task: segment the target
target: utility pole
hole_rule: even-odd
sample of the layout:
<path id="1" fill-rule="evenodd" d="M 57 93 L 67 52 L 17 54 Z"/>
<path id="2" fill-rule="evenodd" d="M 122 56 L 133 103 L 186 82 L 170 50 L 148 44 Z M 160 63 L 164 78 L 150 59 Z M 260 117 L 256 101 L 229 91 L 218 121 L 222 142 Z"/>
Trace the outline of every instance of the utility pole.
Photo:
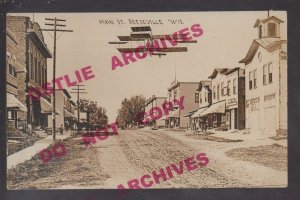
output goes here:
<path id="1" fill-rule="evenodd" d="M 80 121 L 80 110 L 79 106 L 80 102 L 80 94 L 87 94 L 87 92 L 83 92 L 86 90 L 83 88 L 79 88 L 86 85 L 80 85 L 78 84 L 74 86 L 78 87 L 75 89 L 76 88 L 71 89 L 77 92 L 69 92 L 72 93 L 76 93 L 77 95 L 77 118 L 79 124 Z"/>
<path id="2" fill-rule="evenodd" d="M 54 27 L 52 28 L 54 29 L 40 29 L 43 31 L 49 31 L 54 32 L 54 41 L 53 60 L 53 80 L 57 79 L 56 78 L 56 40 L 57 42 L 56 33 L 59 32 L 73 32 L 73 30 L 69 30 L 57 29 L 57 27 L 64 27 L 67 25 L 61 24 L 56 23 L 59 22 L 66 22 L 66 20 L 62 19 L 57 19 L 56 17 L 54 18 L 45 18 L 46 21 L 51 21 L 54 23 L 45 23 L 45 25 Z M 56 109 L 55 110 L 56 104 L 56 97 L 55 99 L 56 93 L 56 87 L 54 82 L 53 84 L 53 88 L 54 92 L 53 93 L 52 112 L 52 117 L 53 123 L 52 128 L 53 138 L 53 142 L 55 142 L 56 138 L 56 119 L 55 115 Z"/>

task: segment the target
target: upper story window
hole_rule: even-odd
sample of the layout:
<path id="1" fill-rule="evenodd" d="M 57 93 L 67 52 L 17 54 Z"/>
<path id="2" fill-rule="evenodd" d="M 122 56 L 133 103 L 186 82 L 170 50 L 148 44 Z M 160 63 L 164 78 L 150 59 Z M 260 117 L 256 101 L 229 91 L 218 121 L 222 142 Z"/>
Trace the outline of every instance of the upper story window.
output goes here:
<path id="1" fill-rule="evenodd" d="M 271 62 L 268 66 L 268 73 L 269 79 L 269 83 L 272 83 L 273 82 L 272 78 L 273 68 L 273 66 Z"/>
<path id="2" fill-rule="evenodd" d="M 236 79 L 233 79 L 233 94 L 236 94 Z"/>
<path id="3" fill-rule="evenodd" d="M 259 28 L 259 38 L 262 38 L 262 25 L 260 25 Z"/>
<path id="4" fill-rule="evenodd" d="M 253 78 L 254 76 L 253 83 L 254 88 L 257 88 L 257 70 L 254 70 L 253 73 Z"/>
<path id="5" fill-rule="evenodd" d="M 216 99 L 216 89 L 214 85 L 213 90 L 213 98 Z"/>
<path id="6" fill-rule="evenodd" d="M 13 67 L 13 76 L 17 78 L 17 73 L 15 67 Z"/>
<path id="7" fill-rule="evenodd" d="M 38 82 L 37 83 L 38 78 L 38 65 L 37 58 L 35 58 L 34 62 L 35 76 L 34 80 L 37 84 Z"/>
<path id="8" fill-rule="evenodd" d="M 9 74 L 12 75 L 13 75 L 13 67 L 10 63 L 9 65 Z"/>
<path id="9" fill-rule="evenodd" d="M 205 102 L 207 102 L 207 93 L 205 91 Z"/>
<path id="10" fill-rule="evenodd" d="M 264 65 L 263 68 L 263 84 L 266 85 L 267 83 L 267 65 Z"/>
<path id="11" fill-rule="evenodd" d="M 30 79 L 33 80 L 34 78 L 34 60 L 33 55 L 34 54 L 30 53 L 30 67 L 31 65 L 30 70 Z"/>
<path id="12" fill-rule="evenodd" d="M 224 83 L 221 83 L 221 96 L 224 96 Z"/>
<path id="13" fill-rule="evenodd" d="M 230 96 L 231 94 L 230 88 L 231 90 L 230 85 L 231 81 L 228 81 L 227 84 L 227 95 Z"/>
<path id="14" fill-rule="evenodd" d="M 268 36 L 271 37 L 276 37 L 276 24 L 274 23 L 268 23 Z"/>
<path id="15" fill-rule="evenodd" d="M 249 89 L 250 91 L 253 87 L 253 86 L 252 83 L 253 85 L 252 76 L 252 71 L 250 71 L 249 74 Z"/>
<path id="16" fill-rule="evenodd" d="M 174 91 L 174 100 L 177 99 L 177 91 Z"/>
<path id="17" fill-rule="evenodd" d="M 200 103 L 202 103 L 202 96 L 201 93 L 199 99 L 200 97 Z"/>
<path id="18" fill-rule="evenodd" d="M 199 93 L 195 93 L 195 103 L 199 103 Z"/>
<path id="19" fill-rule="evenodd" d="M 218 84 L 217 89 L 217 100 L 221 99 L 220 98 L 220 86 Z"/>

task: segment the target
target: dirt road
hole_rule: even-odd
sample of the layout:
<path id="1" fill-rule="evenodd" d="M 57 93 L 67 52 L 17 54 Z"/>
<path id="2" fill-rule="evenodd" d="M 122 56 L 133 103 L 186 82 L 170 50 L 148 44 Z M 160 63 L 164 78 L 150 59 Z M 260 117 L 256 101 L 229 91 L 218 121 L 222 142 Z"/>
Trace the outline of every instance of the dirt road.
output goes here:
<path id="1" fill-rule="evenodd" d="M 185 171 L 182 175 L 153 186 L 152 188 L 202 188 L 237 187 L 282 186 L 287 182 L 287 173 L 275 170 L 253 163 L 242 161 L 234 160 L 227 157 L 224 152 L 233 148 L 241 147 L 242 143 L 220 143 L 211 141 L 199 140 L 187 137 L 185 133 L 158 130 L 152 131 L 131 130 L 129 131 L 121 131 L 119 135 L 97 143 L 94 147 L 97 148 L 97 159 L 103 162 L 99 163 L 105 174 L 111 175 L 100 188 L 116 188 L 117 184 L 122 184 L 128 187 L 126 183 L 130 180 L 141 177 L 146 174 L 150 174 L 154 171 L 159 171 L 160 168 L 164 168 L 173 163 L 178 163 L 179 161 L 195 155 L 200 152 L 206 153 L 209 159 L 209 164 L 205 167 L 199 168 L 190 172 Z"/>
<path id="2" fill-rule="evenodd" d="M 141 182 L 141 177 L 147 174 L 164 169 L 172 164 L 178 165 L 179 162 L 200 153 L 205 153 L 209 160 L 208 164 L 204 167 L 200 167 L 189 172 L 184 164 L 184 172 L 180 175 L 176 174 L 173 169 L 174 178 L 168 178 L 165 182 L 161 180 L 159 184 L 154 184 L 149 188 L 219 188 L 242 187 L 287 187 L 287 171 L 272 168 L 272 163 L 266 166 L 256 162 L 248 161 L 245 159 L 238 159 L 244 155 L 239 155 L 237 158 L 226 155 L 228 151 L 247 147 L 271 145 L 262 140 L 252 141 L 216 142 L 218 141 L 205 140 L 201 137 L 191 133 L 157 130 L 120 130 L 118 135 L 111 136 L 86 148 L 81 142 L 81 137 L 71 138 L 66 142 L 68 154 L 64 158 L 53 161 L 46 165 L 39 163 L 40 161 L 36 159 L 24 164 L 14 171 L 10 171 L 10 177 L 16 177 L 9 182 L 10 189 L 24 189 L 28 188 L 43 189 L 71 189 L 106 188 L 115 189 L 121 183 L 126 189 L 130 180 L 137 179 Z"/>

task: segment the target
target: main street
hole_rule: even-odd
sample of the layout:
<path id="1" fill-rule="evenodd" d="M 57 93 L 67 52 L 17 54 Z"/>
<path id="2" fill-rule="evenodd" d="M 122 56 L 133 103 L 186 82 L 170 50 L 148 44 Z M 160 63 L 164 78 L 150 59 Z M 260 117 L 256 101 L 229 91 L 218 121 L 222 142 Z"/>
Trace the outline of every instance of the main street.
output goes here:
<path id="1" fill-rule="evenodd" d="M 26 183 L 22 183 L 18 188 L 53 188 L 64 189 L 68 188 L 72 189 L 79 188 L 116 188 L 120 183 L 128 189 L 127 182 L 133 179 L 140 179 L 144 175 L 157 171 L 179 161 L 196 155 L 201 152 L 206 154 L 209 159 L 208 165 L 189 172 L 186 169 L 182 175 L 175 174 L 173 179 L 163 181 L 159 184 L 154 184 L 152 188 L 212 188 L 235 187 L 268 187 L 272 186 L 283 187 L 287 182 L 287 172 L 284 170 L 279 170 L 253 162 L 238 160 L 227 156 L 225 152 L 234 149 L 255 146 L 266 145 L 265 141 L 256 141 L 255 143 L 247 141 L 237 142 L 222 142 L 203 140 L 194 133 L 180 132 L 160 130 L 119 130 L 119 134 L 110 136 L 105 140 L 99 141 L 85 149 L 83 144 L 80 144 L 81 137 L 75 137 L 70 140 L 73 145 L 67 147 L 69 154 L 72 154 L 70 159 L 57 160 L 59 167 L 52 173 L 49 176 L 41 177 Z M 52 163 L 47 164 L 51 167 Z"/>

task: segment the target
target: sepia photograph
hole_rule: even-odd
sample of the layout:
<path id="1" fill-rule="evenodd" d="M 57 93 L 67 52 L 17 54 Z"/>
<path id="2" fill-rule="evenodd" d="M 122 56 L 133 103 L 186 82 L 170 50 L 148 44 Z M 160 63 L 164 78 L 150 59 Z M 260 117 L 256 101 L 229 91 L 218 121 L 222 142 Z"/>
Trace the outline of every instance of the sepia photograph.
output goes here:
<path id="1" fill-rule="evenodd" d="M 271 10 L 260 11 L 166 12 L 113 12 L 6 13 L 6 88 L 7 109 L 6 122 L 7 190 L 93 189 L 192 189 L 215 188 L 288 188 L 288 92 L 287 11 Z"/>

